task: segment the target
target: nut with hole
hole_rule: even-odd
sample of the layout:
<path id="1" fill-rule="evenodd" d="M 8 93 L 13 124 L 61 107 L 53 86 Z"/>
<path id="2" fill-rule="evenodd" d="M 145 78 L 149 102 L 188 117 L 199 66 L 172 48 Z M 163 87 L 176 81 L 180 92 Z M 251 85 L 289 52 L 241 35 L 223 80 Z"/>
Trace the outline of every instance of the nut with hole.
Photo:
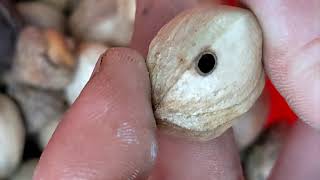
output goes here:
<path id="1" fill-rule="evenodd" d="M 231 127 L 235 119 L 249 110 L 261 94 L 264 84 L 264 72 L 261 61 L 262 55 L 262 33 L 259 24 L 252 13 L 240 8 L 225 6 L 218 6 L 214 7 L 201 7 L 185 11 L 172 20 L 161 29 L 153 40 L 150 45 L 147 61 L 152 87 L 152 96 L 155 116 L 159 127 L 165 127 L 164 130 L 202 140 L 208 140 L 218 136 Z"/>

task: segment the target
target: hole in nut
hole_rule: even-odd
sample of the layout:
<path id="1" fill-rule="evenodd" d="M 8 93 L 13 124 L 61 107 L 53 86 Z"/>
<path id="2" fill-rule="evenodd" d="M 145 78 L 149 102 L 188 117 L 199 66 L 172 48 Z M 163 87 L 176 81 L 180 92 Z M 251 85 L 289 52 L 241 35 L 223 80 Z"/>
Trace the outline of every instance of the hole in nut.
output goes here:
<path id="1" fill-rule="evenodd" d="M 215 54 L 210 52 L 206 52 L 201 54 L 200 55 L 197 61 L 196 62 L 196 67 L 199 74 L 205 76 L 210 74 L 211 73 L 212 73 L 216 66 L 217 62 L 217 58 Z"/>

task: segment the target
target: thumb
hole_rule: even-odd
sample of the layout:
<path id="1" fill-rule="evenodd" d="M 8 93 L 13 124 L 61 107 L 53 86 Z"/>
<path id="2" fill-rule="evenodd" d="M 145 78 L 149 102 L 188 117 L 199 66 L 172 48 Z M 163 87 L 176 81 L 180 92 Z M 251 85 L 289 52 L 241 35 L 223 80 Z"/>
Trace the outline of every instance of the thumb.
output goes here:
<path id="1" fill-rule="evenodd" d="M 320 40 L 319 36 L 320 32 L 320 24 L 316 17 L 320 17 L 320 1 L 316 0 L 311 0 L 307 2 L 302 0 L 284 0 L 280 1 L 276 0 L 261 1 L 257 0 L 243 0 L 242 2 L 255 12 L 262 26 L 264 37 L 264 60 L 266 69 L 272 81 L 283 96 L 284 96 L 291 107 L 303 121 L 320 130 L 320 115 L 319 111 L 320 103 Z"/>

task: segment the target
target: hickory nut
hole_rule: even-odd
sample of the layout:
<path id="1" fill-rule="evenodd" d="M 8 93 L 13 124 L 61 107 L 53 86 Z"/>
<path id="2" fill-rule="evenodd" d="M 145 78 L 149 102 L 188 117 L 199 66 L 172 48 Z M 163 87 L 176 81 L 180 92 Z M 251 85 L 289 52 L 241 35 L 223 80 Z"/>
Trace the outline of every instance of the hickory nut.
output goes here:
<path id="1" fill-rule="evenodd" d="M 208 140 L 220 135 L 231 126 L 235 119 L 249 110 L 261 93 L 264 86 L 264 73 L 261 60 L 262 54 L 262 34 L 259 24 L 252 13 L 243 9 L 225 6 L 204 7 L 186 11 L 179 15 L 163 27 L 152 41 L 150 45 L 147 61 L 152 87 L 152 96 L 155 116 L 159 126 L 175 130 L 189 136 L 202 140 Z"/>
<path id="2" fill-rule="evenodd" d="M 102 44 L 96 43 L 82 43 L 80 46 L 77 59 L 78 65 L 75 71 L 75 74 L 73 79 L 71 83 L 65 88 L 66 98 L 71 105 L 76 99 L 79 95 L 89 80 L 100 55 L 108 49 L 108 47 Z"/>
<path id="3" fill-rule="evenodd" d="M 21 33 L 17 45 L 16 53 L 13 65 L 12 75 L 15 80 L 19 82 L 41 88 L 50 89 L 62 89 L 71 82 L 76 64 L 71 51 L 64 36 L 60 33 L 51 29 L 47 29 L 43 30 L 35 27 L 26 27 Z"/>
<path id="4" fill-rule="evenodd" d="M 20 163 L 22 157 L 25 140 L 25 131 L 19 109 L 13 101 L 7 95 L 0 94 L 0 153 L 0 179 L 4 179 L 11 175 Z"/>
<path id="5" fill-rule="evenodd" d="M 75 10 L 72 14 L 69 25 L 72 33 L 79 39 L 89 41 L 93 41 L 115 45 L 124 46 L 128 45 L 130 41 L 133 32 L 133 28 L 135 16 L 136 0 L 82 0 L 78 5 Z"/>
<path id="6" fill-rule="evenodd" d="M 29 25 L 32 25 L 43 28 L 52 28 L 59 31 L 63 32 L 64 30 L 65 18 L 62 13 L 49 5 L 45 3 L 37 2 L 21 2 L 16 4 L 16 8 L 25 22 Z"/>

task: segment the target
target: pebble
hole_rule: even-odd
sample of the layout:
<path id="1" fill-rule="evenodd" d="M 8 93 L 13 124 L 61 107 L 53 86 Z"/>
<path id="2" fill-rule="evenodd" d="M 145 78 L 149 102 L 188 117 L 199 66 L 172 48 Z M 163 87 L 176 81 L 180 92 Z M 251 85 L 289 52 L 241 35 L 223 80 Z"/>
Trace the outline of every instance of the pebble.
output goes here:
<path id="1" fill-rule="evenodd" d="M 131 37 L 133 33 L 135 14 L 136 6 L 136 0 L 82 0 L 74 10 L 71 15 L 69 22 L 69 26 L 73 35 L 81 40 L 88 41 L 92 41 L 119 46 L 126 46 L 130 43 Z"/>
<path id="2" fill-rule="evenodd" d="M 42 28 L 52 28 L 59 31 L 63 32 L 64 31 L 65 19 L 64 15 L 58 10 L 45 3 L 37 2 L 21 2 L 16 4 L 16 8 L 21 15 L 22 18 L 26 24 L 36 26 Z"/>
<path id="3" fill-rule="evenodd" d="M 42 29 L 32 26 L 28 26 L 22 30 L 17 45 L 15 57 L 11 74 L 14 81 L 30 85 L 36 87 L 51 90 L 59 90 L 65 88 L 72 80 L 76 63 L 74 58 L 67 38 L 59 32 L 52 29 Z"/>
<path id="4" fill-rule="evenodd" d="M 20 163 L 22 157 L 25 140 L 25 131 L 22 119 L 18 108 L 14 102 L 7 95 L 0 94 L 0 179 L 6 178 L 12 174 Z"/>
<path id="5" fill-rule="evenodd" d="M 101 44 L 95 43 L 83 43 L 80 48 L 78 55 L 78 60 L 77 58 L 78 65 L 72 82 L 65 88 L 66 98 L 71 105 L 76 99 L 79 95 L 89 80 L 96 64 L 101 54 L 105 52 L 108 48 L 107 46 Z"/>

